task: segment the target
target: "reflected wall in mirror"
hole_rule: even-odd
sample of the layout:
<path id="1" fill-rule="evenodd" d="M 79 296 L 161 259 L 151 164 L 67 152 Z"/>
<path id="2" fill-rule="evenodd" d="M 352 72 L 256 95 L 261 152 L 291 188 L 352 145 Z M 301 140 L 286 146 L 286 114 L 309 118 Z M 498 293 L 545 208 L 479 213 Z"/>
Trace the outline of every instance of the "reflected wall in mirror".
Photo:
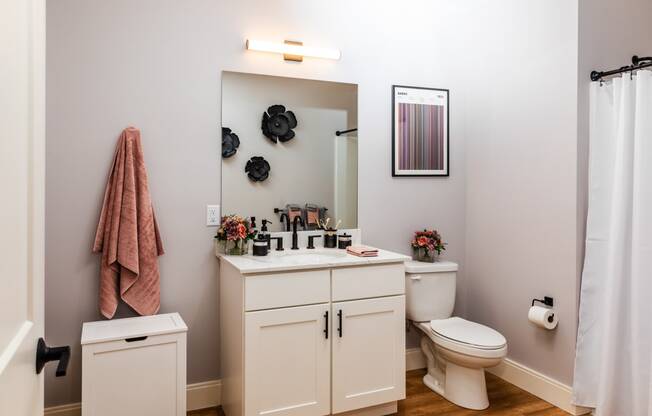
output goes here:
<path id="1" fill-rule="evenodd" d="M 358 146 L 357 132 L 336 136 L 335 131 L 357 128 L 357 85 L 350 84 L 231 72 L 222 72 L 222 127 L 231 129 L 239 138 L 240 146 L 232 157 L 222 159 L 222 215 L 235 214 L 256 217 L 258 227 L 263 219 L 271 220 L 270 231 L 286 231 L 286 223 L 280 224 L 280 215 L 290 207 L 301 208 L 304 219 L 310 219 L 307 229 L 314 229 L 315 217 L 331 218 L 329 225 L 333 226 L 340 220 L 339 229 L 357 228 Z M 275 142 L 264 135 L 262 127 L 264 113 L 274 105 L 282 105 L 296 117 L 296 126 L 292 129 L 295 136 L 284 142 Z M 252 181 L 245 171 L 246 164 L 252 157 L 263 157 L 269 164 L 269 172 L 265 181 Z M 291 210 L 291 218 L 297 211 Z"/>

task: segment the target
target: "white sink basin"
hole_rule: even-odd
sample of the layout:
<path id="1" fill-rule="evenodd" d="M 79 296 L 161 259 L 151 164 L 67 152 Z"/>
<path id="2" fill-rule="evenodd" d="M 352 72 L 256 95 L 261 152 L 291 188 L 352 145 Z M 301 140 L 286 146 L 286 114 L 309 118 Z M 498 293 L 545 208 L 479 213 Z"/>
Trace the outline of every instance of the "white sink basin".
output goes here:
<path id="1" fill-rule="evenodd" d="M 314 264 L 318 264 L 331 262 L 335 259 L 347 257 L 346 251 L 334 249 L 332 250 L 302 250 L 298 251 L 286 250 L 281 252 L 273 251 L 267 256 L 259 256 L 247 255 L 248 258 L 254 261 L 265 263 L 271 263 L 287 265 Z"/>

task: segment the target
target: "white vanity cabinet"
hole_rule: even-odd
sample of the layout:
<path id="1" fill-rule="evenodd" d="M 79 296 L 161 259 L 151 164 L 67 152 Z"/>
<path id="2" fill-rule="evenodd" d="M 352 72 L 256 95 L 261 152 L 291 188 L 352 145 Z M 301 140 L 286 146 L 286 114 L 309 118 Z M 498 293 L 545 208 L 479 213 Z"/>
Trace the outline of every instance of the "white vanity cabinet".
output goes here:
<path id="1" fill-rule="evenodd" d="M 405 303 L 404 296 L 386 297 L 333 303 L 332 307 L 335 320 L 336 330 L 334 334 L 332 348 L 332 410 L 334 414 L 393 401 L 405 397 Z"/>
<path id="2" fill-rule="evenodd" d="M 324 332 L 329 304 L 315 305 L 247 312 L 245 319 L 245 380 L 245 407 L 247 415 L 326 415 L 330 413 L 331 345 Z"/>
<path id="3" fill-rule="evenodd" d="M 402 259 L 386 263 L 298 270 L 280 270 L 264 273 L 246 273 L 223 257 L 220 262 L 220 306 L 222 385 L 222 405 L 226 416 L 319 416 L 333 414 L 347 414 L 384 415 L 396 412 L 396 402 L 405 397 L 405 322 L 404 271 Z"/>

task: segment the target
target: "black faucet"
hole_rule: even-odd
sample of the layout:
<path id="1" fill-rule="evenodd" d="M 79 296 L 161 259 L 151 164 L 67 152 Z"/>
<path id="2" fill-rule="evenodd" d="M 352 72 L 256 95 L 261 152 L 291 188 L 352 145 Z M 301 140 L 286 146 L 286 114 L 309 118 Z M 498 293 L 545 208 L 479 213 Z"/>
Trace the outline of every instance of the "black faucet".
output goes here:
<path id="1" fill-rule="evenodd" d="M 285 223 L 286 231 L 290 231 L 290 223 L 288 215 L 285 213 L 281 213 L 280 218 L 280 222 L 283 223 L 285 217 Z"/>
<path id="2" fill-rule="evenodd" d="M 307 249 L 315 249 L 314 243 L 314 239 L 316 238 L 320 238 L 323 236 L 321 235 L 311 235 L 309 236 L 308 237 L 308 244 Z"/>
<path id="3" fill-rule="evenodd" d="M 297 222 L 298 222 L 302 225 L 301 226 L 305 228 L 305 225 L 303 220 L 301 216 L 296 216 L 293 221 L 292 224 L 292 245 L 291 250 L 295 250 L 299 249 L 298 244 L 297 226 Z"/>
<path id="4" fill-rule="evenodd" d="M 277 251 L 282 251 L 284 250 L 283 245 L 283 237 L 281 236 L 279 237 L 270 237 L 271 240 L 276 240 L 277 242 L 276 252 Z"/>

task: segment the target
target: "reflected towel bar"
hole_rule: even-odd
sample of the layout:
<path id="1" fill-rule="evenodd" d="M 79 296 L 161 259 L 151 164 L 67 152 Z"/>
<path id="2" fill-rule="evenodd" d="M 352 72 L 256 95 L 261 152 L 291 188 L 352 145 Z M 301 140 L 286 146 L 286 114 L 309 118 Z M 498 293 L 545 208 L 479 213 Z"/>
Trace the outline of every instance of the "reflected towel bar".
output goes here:
<path id="1" fill-rule="evenodd" d="M 335 132 L 336 136 L 339 136 L 348 133 L 352 132 L 356 132 L 358 130 L 357 128 L 353 128 L 353 129 L 344 130 Z"/>

